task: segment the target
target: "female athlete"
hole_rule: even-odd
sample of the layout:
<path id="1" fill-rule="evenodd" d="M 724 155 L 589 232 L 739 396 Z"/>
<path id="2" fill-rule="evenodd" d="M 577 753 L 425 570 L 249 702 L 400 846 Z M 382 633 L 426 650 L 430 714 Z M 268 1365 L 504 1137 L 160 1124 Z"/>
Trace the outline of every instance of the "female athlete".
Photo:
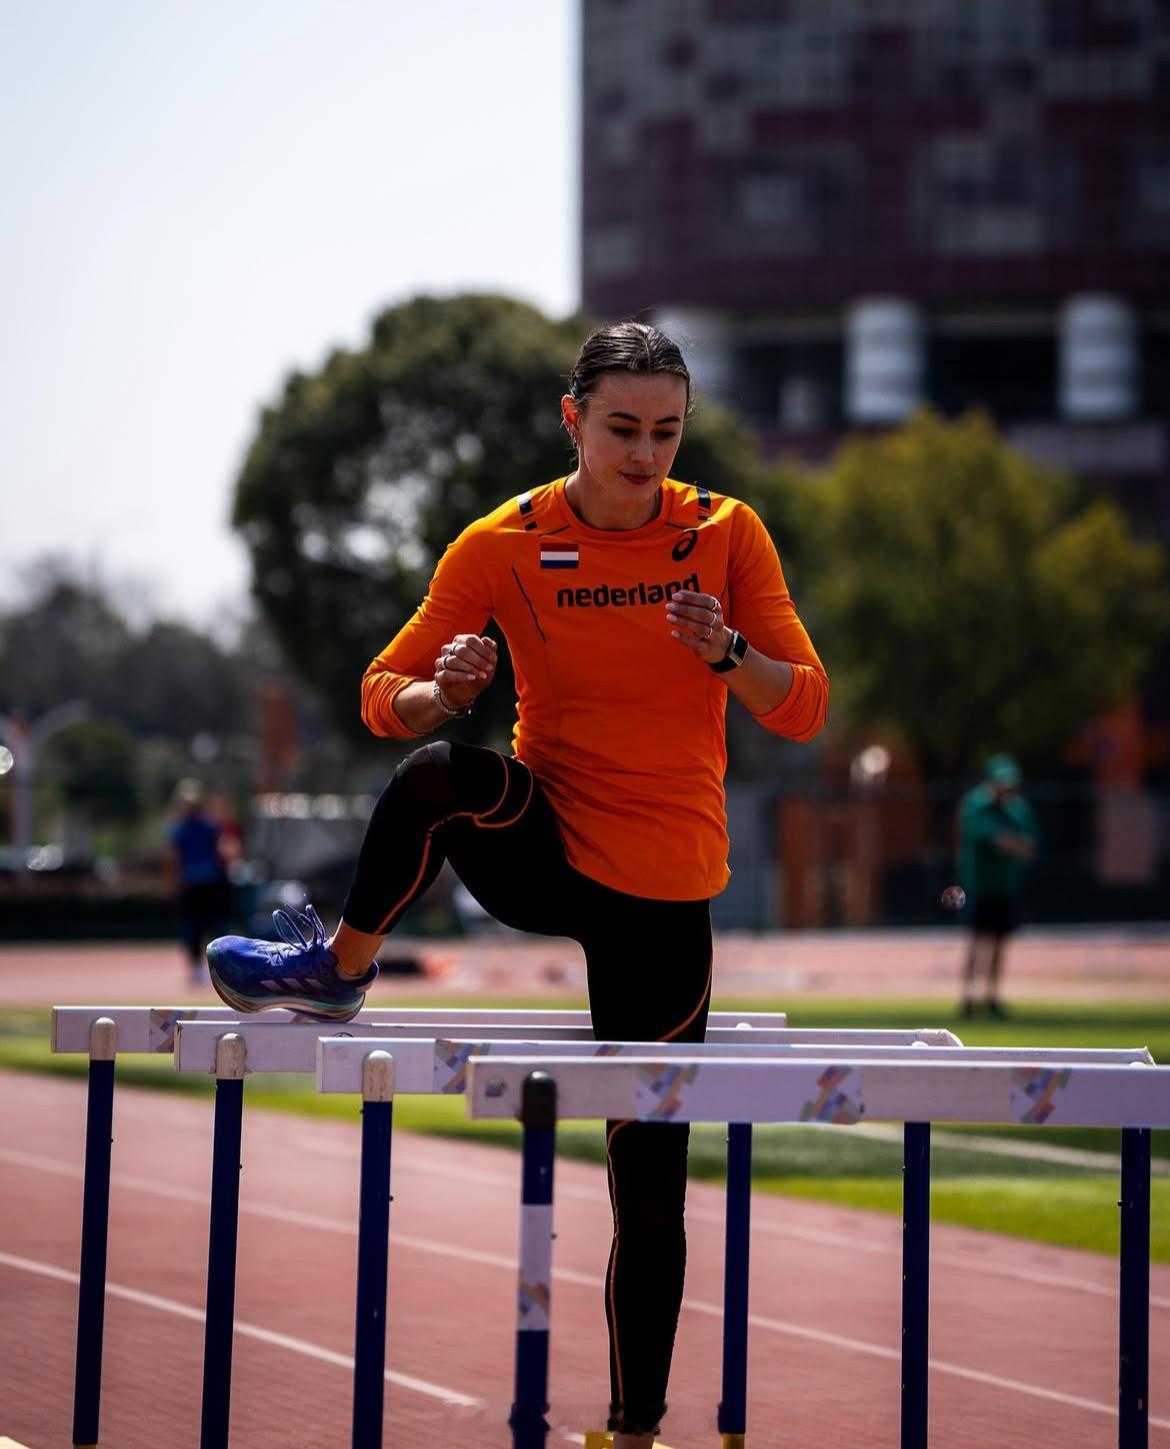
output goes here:
<path id="1" fill-rule="evenodd" d="M 399 765 L 372 815 L 341 922 L 329 939 L 315 914 L 281 918 L 282 944 L 223 937 L 208 949 L 212 978 L 222 998 L 239 1010 L 288 1005 L 326 1019 L 347 1020 L 360 1009 L 382 940 L 448 860 L 473 895 L 497 920 L 520 930 L 575 938 L 584 949 L 593 1029 L 600 1040 L 702 1041 L 711 993 L 712 944 L 709 903 L 728 881 L 724 786 L 726 697 L 733 692 L 767 731 L 804 741 L 821 729 L 827 709 L 828 679 L 791 602 L 775 547 L 756 514 L 742 502 L 669 477 L 690 405 L 690 375 L 678 346 L 650 325 L 624 321 L 595 331 L 582 347 L 560 408 L 577 460 L 569 475 L 521 493 L 471 525 L 449 546 L 417 611 L 370 666 L 362 682 L 362 718 L 375 734 L 397 738 L 423 737 L 469 710 L 497 671 L 496 644 L 482 631 L 494 618 L 509 647 L 519 696 L 512 754 L 442 741 L 424 744 Z M 607 1123 L 608 1174 L 614 1229 L 605 1288 L 615 1449 L 649 1449 L 663 1412 L 685 1268 L 686 1125 Z"/>

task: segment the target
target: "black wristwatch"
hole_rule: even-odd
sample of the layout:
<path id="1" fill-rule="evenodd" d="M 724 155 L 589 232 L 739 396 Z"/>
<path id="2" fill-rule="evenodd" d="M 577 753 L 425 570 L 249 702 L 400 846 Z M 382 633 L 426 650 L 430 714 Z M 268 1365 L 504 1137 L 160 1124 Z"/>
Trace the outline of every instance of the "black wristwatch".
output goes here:
<path id="1" fill-rule="evenodd" d="M 748 640 L 737 630 L 732 632 L 732 637 L 725 656 L 719 661 L 714 663 L 709 663 L 709 668 L 718 673 L 724 673 L 736 668 L 743 664 L 748 650 Z"/>

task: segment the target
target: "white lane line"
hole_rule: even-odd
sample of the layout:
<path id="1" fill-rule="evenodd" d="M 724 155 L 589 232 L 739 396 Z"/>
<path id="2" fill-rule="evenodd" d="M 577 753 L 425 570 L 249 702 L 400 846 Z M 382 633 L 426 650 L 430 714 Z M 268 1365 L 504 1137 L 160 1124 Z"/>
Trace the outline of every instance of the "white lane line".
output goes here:
<path id="1" fill-rule="evenodd" d="M 1041 1161 L 1107 1173 L 1121 1171 L 1121 1155 L 1086 1149 L 1074 1149 L 1051 1144 L 963 1132 L 954 1132 L 933 1128 L 931 1135 L 931 1150 L 977 1152 L 1017 1159 Z M 857 1135 L 886 1143 L 901 1144 L 904 1140 L 902 1131 L 897 1127 L 871 1123 L 859 1123 L 849 1129 Z M 1170 1161 L 1154 1157 L 1151 1162 L 1151 1175 L 1156 1176 L 1170 1175 Z M 806 1124 L 825 1131 L 841 1130 L 826 1124 Z"/>
<path id="2" fill-rule="evenodd" d="M 1116 1416 L 1116 1406 L 1073 1396 L 933 1358 L 929 1364 L 934 1371 L 1028 1396 Z M 889 1360 L 899 1360 L 901 1351 L 783 1320 L 755 1314 L 748 1316 L 752 1327 Z M 459 1247 L 392 1231 L 392 1245 L 516 1273 L 518 1260 L 509 1255 Z M 351 1222 L 265 1205 L 241 1202 L 241 1211 L 266 1218 L 356 1237 L 356 1225 Z M 195 1201 L 206 1207 L 208 1196 L 186 1189 L 162 1188 L 146 1179 L 115 1177 L 117 1184 L 141 1192 Z M 555 1280 L 595 1290 L 601 1289 L 603 1280 L 598 1276 L 555 1267 L 552 1274 Z M 722 1306 L 684 1296 L 682 1307 L 702 1315 L 723 1318 Z M 53 1170 L 72 1176 L 80 1176 L 79 1170 L 55 1161 Z M 1170 1430 L 1170 1419 L 1149 1418 L 1150 1427 Z M 0 1149 L 0 1158 L 9 1155 L 6 1149 Z M 28 1160 L 32 1154 L 19 1154 Z"/>
<path id="3" fill-rule="evenodd" d="M 1099 1413 L 1116 1418 L 1118 1411 L 1116 1405 L 1091 1400 L 932 1358 L 928 1364 L 932 1371 L 1072 1407 Z M 749 1313 L 749 1326 L 900 1363 L 900 1350 L 789 1322 Z M 683 1307 L 707 1315 L 722 1317 L 722 1309 L 717 1306 L 688 1301 L 684 1298 Z M 1149 1416 L 1148 1423 L 1151 1428 L 1170 1429 L 1170 1420 Z"/>
<path id="4" fill-rule="evenodd" d="M 1117 1286 L 1061 1274 L 997 1263 L 937 1249 L 931 1253 L 932 1264 L 1062 1291 L 1077 1292 L 1117 1301 Z M 752 1223 L 752 1233 L 787 1238 L 848 1252 L 858 1252 L 887 1257 L 900 1257 L 900 1243 L 872 1242 L 853 1235 L 762 1220 L 757 1212 Z M 242 1198 L 240 1211 L 296 1225 L 356 1236 L 356 1227 L 351 1223 L 276 1205 L 254 1204 Z M 209 1197 L 206 1192 L 116 1172 L 110 1180 L 115 1186 L 207 1207 Z M 82 1178 L 82 1170 L 72 1163 L 14 1149 L 0 1148 L 0 1160 L 76 1179 Z M 478 1170 L 458 1170 L 459 1181 L 517 1191 L 518 1177 Z M 452 1174 L 438 1165 L 403 1162 L 400 1158 L 395 1164 L 395 1172 L 412 1171 L 429 1176 L 448 1177 Z M 568 1182 L 556 1188 L 557 1195 L 596 1203 L 601 1193 Z M 688 1207 L 687 1220 L 723 1229 L 723 1214 Z M 428 1251 L 427 1241 L 395 1231 L 394 1242 Z M 1150 1309 L 1170 1310 L 1170 1296 L 1150 1293 Z M 484 1254 L 482 1262 L 498 1265 L 500 1255 Z M 477 1261 L 474 1249 L 459 1249 L 472 1261 Z M 428 1249 L 440 1254 L 447 1252 L 444 1245 L 435 1244 Z"/>
<path id="5" fill-rule="evenodd" d="M 997 1263 L 935 1248 L 930 1259 L 937 1266 L 969 1270 L 981 1276 L 993 1275 L 1020 1282 L 1116 1300 L 1118 1287 L 1070 1275 Z M 821 1246 L 888 1257 L 901 1257 L 900 1241 L 885 1243 L 831 1231 L 768 1221 L 755 1209 L 753 1213 L 752 1232 L 780 1238 L 791 1238 Z M 519 1176 L 477 1170 L 465 1172 L 461 1167 L 458 1171 L 459 1180 L 518 1192 Z M 605 1199 L 605 1189 L 594 1190 L 570 1182 L 556 1187 L 556 1195 L 591 1202 Z M 398 1159 L 394 1169 L 439 1177 L 452 1177 L 452 1171 L 439 1165 Z M 686 1220 L 723 1229 L 724 1214 L 688 1206 Z M 1170 1311 L 1170 1297 L 1151 1293 L 1150 1307 Z M 758 1205 L 762 1195 L 756 1195 L 753 1200 Z"/>
<path id="6" fill-rule="evenodd" d="M 233 1326 L 236 1334 L 351 1371 L 355 1364 L 352 1356 L 329 1350 L 300 1339 L 239 1320 Z M 108 1281 L 105 1289 L 109 1296 L 193 1322 L 204 1323 L 204 1311 L 185 1304 Z M 422 1379 L 387 1369 L 384 1376 L 387 1383 L 439 1400 L 450 1407 L 479 1408 L 483 1401 Z M 50 1279 L 76 1287 L 80 1279 L 77 1273 L 46 1263 L 0 1252 L 0 1265 Z"/>
<path id="7" fill-rule="evenodd" d="M 1113 1285 L 1035 1268 L 1022 1268 L 934 1248 L 930 1261 L 941 1268 L 959 1268 L 987 1277 L 999 1277 L 1071 1293 L 1082 1293 L 1115 1301 L 1119 1291 Z M 769 1222 L 756 1214 L 750 1230 L 773 1237 L 788 1237 L 823 1248 L 840 1249 L 844 1252 L 875 1253 L 885 1259 L 900 1256 L 900 1243 L 882 1243 L 825 1229 Z M 317 1227 L 324 1232 L 358 1236 L 353 1223 L 272 1204 L 249 1203 L 244 1197 L 238 1210 L 299 1227 Z M 206 1208 L 208 1195 L 202 1191 L 115 1171 L 110 1180 L 116 1186 Z M 502 1172 L 452 1171 L 429 1164 L 414 1164 L 398 1159 L 395 1170 L 516 1191 L 518 1179 Z M 80 1180 L 82 1170 L 70 1162 L 12 1148 L 0 1148 L 0 1160 Z M 558 1195 L 595 1204 L 601 1194 L 567 1181 L 556 1190 Z M 723 1214 L 687 1207 L 687 1221 L 723 1229 Z M 426 1240 L 395 1232 L 393 1242 L 426 1251 Z M 1170 1296 L 1150 1293 L 1150 1308 L 1170 1309 Z M 482 1261 L 494 1264 L 500 1257 L 487 1252 Z M 431 1251 L 444 1254 L 444 1245 L 436 1242 Z M 475 1249 L 459 1249 L 471 1256 Z"/>
<path id="8" fill-rule="evenodd" d="M 1068 1148 L 1041 1142 L 1031 1142 L 982 1134 L 959 1133 L 933 1128 L 931 1136 L 932 1150 L 981 1153 L 1009 1158 L 1046 1162 L 1105 1173 L 1121 1171 L 1121 1155 L 1092 1150 Z M 904 1141 L 902 1130 L 896 1127 L 863 1122 L 850 1127 L 850 1134 L 896 1146 Z M 354 1158 L 354 1150 L 341 1144 L 313 1140 L 306 1135 L 296 1140 L 296 1145 L 302 1149 L 325 1155 Z M 1151 1171 L 1153 1176 L 1170 1176 L 1170 1159 L 1152 1158 Z M 807 1123 L 803 1130 L 841 1132 L 841 1128 L 819 1123 Z"/>

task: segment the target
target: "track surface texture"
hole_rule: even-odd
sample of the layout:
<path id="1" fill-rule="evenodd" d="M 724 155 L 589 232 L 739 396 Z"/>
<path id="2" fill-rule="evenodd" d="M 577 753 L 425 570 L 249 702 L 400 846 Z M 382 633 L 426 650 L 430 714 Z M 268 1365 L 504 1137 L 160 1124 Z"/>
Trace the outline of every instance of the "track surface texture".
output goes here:
<path id="1" fill-rule="evenodd" d="M 353 1125 L 245 1110 L 232 1431 L 238 1449 L 341 1449 L 349 1440 L 358 1145 L 357 1105 Z M 1106 1258 L 936 1225 L 932 1239 L 931 1442 L 952 1449 L 1051 1444 L 1073 1449 L 1116 1443 L 1116 1264 Z M 385 1444 L 505 1449 L 512 1373 L 519 1160 L 504 1150 L 397 1135 L 390 1249 L 389 1368 Z M 898 1444 L 900 1224 L 891 1217 L 759 1195 L 753 1201 L 749 1446 L 865 1445 L 877 1449 Z M 212 1118 L 209 1100 L 122 1089 L 116 1096 L 102 1441 L 113 1449 L 182 1449 L 197 1444 Z M 0 1072 L 0 1432 L 33 1449 L 69 1443 L 85 1101 L 82 1083 Z M 609 1238 L 609 1212 L 602 1168 L 558 1161 L 549 1449 L 602 1424 L 607 1387 L 601 1284 Z M 663 1441 L 676 1449 L 717 1445 L 723 1204 L 720 1188 L 692 1182 L 688 1206 L 689 1268 Z M 1154 1268 L 1151 1324 L 1152 1446 L 1170 1444 L 1170 1269 Z"/>
<path id="2" fill-rule="evenodd" d="M 956 925 L 948 929 L 717 934 L 714 942 L 716 998 L 769 998 L 790 1011 L 793 1024 L 799 1024 L 799 998 L 807 996 L 956 998 L 968 932 Z M 412 940 L 391 935 L 382 956 L 388 962 L 408 960 L 425 969 L 411 976 L 386 972 L 370 992 L 371 1005 L 409 1004 L 419 996 L 433 998 L 437 990 L 473 997 L 483 993 L 555 998 L 567 994 L 583 999 L 586 985 L 582 952 L 573 942 L 504 932 L 454 940 Z M 1163 997 L 1170 993 L 1170 926 L 1026 929 L 1008 943 L 1004 972 L 1006 998 L 1088 1000 Z M 216 1002 L 209 984 L 191 987 L 177 947 L 165 944 L 80 944 L 0 945 L 0 1005 Z"/>

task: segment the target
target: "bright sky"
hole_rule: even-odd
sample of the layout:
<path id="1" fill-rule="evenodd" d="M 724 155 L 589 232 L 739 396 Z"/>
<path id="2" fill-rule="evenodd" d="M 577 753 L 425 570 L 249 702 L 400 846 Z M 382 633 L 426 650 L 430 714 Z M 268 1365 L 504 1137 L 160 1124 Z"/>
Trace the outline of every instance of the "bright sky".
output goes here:
<path id="1" fill-rule="evenodd" d="M 6 222 L 0 233 L 0 406 L 3 426 L 0 594 L 11 597 L 16 570 L 45 551 L 68 551 L 106 578 L 138 580 L 143 598 L 208 625 L 247 594 L 248 563 L 227 525 L 232 481 L 262 403 L 275 397 L 290 367 L 314 368 L 332 346 L 360 344 L 375 310 L 420 291 L 502 290 L 563 314 L 577 301 L 577 3 L 569 0 L 209 0 L 194 6 L 171 0 L 42 0 L 8 8 L 0 57 L 0 178 Z"/>

